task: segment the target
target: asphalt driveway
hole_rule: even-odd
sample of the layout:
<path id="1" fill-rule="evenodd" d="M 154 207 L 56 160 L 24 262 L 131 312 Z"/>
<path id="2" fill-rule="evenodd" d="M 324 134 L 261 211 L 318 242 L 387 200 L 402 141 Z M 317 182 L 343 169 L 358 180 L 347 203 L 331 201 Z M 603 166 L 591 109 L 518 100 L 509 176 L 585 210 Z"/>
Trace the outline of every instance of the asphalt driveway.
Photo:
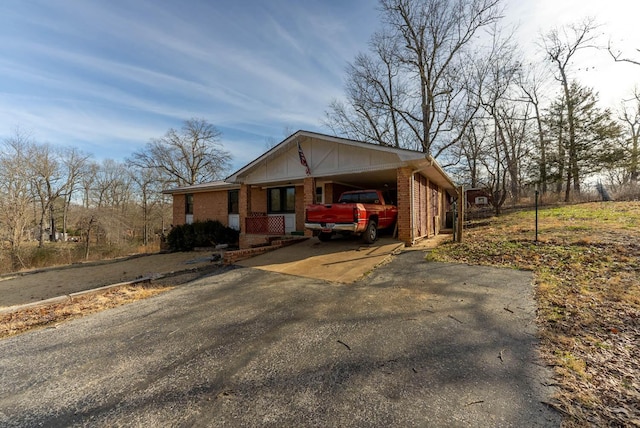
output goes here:
<path id="1" fill-rule="evenodd" d="M 537 360 L 531 274 L 512 270 L 425 262 L 421 251 L 405 251 L 354 284 L 344 284 L 250 268 L 233 268 L 147 300 L 110 310 L 64 324 L 0 341 L 0 426 L 371 426 L 559 426 L 559 416 L 542 402 L 549 401 L 548 372 Z"/>

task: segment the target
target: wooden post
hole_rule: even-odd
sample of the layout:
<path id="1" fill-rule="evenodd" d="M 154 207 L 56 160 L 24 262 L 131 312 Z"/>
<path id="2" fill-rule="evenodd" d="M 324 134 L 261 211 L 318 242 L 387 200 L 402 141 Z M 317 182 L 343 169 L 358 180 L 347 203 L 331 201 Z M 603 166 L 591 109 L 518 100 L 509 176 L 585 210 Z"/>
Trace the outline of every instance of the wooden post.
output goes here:
<path id="1" fill-rule="evenodd" d="M 464 186 L 459 186 L 458 191 L 458 206 L 457 229 L 457 242 L 460 243 L 463 241 L 463 229 L 465 210 L 465 199 Z"/>

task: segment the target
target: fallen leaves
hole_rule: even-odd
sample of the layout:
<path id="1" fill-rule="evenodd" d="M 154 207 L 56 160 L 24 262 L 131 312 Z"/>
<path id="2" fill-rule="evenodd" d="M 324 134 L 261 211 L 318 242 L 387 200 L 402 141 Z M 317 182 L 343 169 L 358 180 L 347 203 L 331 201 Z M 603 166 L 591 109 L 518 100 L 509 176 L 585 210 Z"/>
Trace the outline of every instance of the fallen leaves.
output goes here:
<path id="1" fill-rule="evenodd" d="M 538 320 L 543 354 L 549 364 L 555 368 L 559 389 L 554 406 L 565 415 L 565 426 L 640 426 L 640 296 L 640 228 L 629 226 L 640 224 L 640 202 L 585 204 L 540 210 L 540 241 L 535 243 L 527 225 L 533 220 L 534 212 L 523 212 L 483 221 L 485 225 L 467 230 L 463 244 L 445 244 L 431 252 L 430 259 L 533 270 L 536 280 L 536 297 L 538 301 Z"/>
<path id="2" fill-rule="evenodd" d="M 63 302 L 44 306 L 25 309 L 13 312 L 0 316 L 0 338 L 16 335 L 36 328 L 56 326 L 60 322 L 65 321 L 153 296 L 173 288 L 163 285 L 138 285 L 127 285 L 107 290 L 101 293 L 90 294 L 73 298 Z"/>

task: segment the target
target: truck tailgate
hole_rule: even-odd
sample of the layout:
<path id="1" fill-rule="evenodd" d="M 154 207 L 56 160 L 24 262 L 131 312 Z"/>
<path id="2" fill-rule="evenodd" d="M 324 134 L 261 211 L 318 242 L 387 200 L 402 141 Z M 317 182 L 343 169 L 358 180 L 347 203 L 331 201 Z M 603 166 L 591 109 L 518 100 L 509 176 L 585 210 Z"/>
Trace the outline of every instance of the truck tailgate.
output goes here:
<path id="1" fill-rule="evenodd" d="M 355 205 L 353 204 L 328 204 L 324 205 L 312 205 L 307 208 L 307 222 L 324 223 L 337 223 L 354 222 L 354 215 L 353 213 Z"/>

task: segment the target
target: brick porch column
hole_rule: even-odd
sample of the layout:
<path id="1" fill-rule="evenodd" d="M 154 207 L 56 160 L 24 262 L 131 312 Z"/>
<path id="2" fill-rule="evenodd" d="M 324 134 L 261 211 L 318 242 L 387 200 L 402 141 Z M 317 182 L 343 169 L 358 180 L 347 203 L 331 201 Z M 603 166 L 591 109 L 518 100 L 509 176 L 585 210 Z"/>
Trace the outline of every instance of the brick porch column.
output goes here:
<path id="1" fill-rule="evenodd" d="M 246 219 L 250 210 L 250 198 L 251 190 L 249 186 L 245 184 L 241 184 L 239 192 L 239 220 L 240 228 L 241 232 L 239 238 L 239 247 L 242 249 L 248 247 L 246 236 Z"/>
<path id="2" fill-rule="evenodd" d="M 398 239 L 403 242 L 408 246 L 412 245 L 411 238 L 412 219 L 413 217 L 411 211 L 411 182 L 412 178 L 411 169 L 408 167 L 397 168 L 397 200 L 398 215 L 397 219 L 398 235 Z"/>
<path id="3" fill-rule="evenodd" d="M 315 179 L 312 177 L 305 177 L 304 182 L 304 207 L 311 204 L 315 203 Z M 304 229 L 304 235 L 309 237 L 313 236 L 312 230 L 308 230 Z"/>

